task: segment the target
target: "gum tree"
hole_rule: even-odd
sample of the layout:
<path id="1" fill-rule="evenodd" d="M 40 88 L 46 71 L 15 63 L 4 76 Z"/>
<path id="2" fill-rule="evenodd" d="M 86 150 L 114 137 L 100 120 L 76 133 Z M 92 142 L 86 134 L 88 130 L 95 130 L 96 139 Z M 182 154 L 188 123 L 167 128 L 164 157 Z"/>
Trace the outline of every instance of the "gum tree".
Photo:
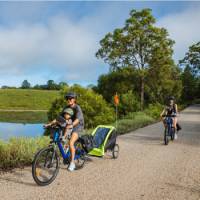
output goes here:
<path id="1" fill-rule="evenodd" d="M 155 26 L 156 20 L 152 15 L 150 9 L 144 9 L 140 11 L 131 10 L 129 18 L 126 21 L 124 27 L 115 29 L 112 33 L 106 34 L 104 38 L 100 42 L 100 48 L 96 54 L 97 58 L 100 58 L 110 65 L 110 69 L 113 71 L 126 67 L 132 67 L 138 70 L 140 81 L 140 99 L 141 109 L 143 109 L 144 102 L 144 98 L 145 78 L 151 63 L 156 60 L 156 56 L 155 52 L 162 52 L 163 49 L 165 49 L 165 55 L 158 54 L 163 56 L 158 59 L 161 60 L 165 60 L 169 58 L 171 59 L 172 53 L 173 53 L 172 46 L 174 42 L 168 38 L 168 33 L 166 29 L 157 27 Z"/>

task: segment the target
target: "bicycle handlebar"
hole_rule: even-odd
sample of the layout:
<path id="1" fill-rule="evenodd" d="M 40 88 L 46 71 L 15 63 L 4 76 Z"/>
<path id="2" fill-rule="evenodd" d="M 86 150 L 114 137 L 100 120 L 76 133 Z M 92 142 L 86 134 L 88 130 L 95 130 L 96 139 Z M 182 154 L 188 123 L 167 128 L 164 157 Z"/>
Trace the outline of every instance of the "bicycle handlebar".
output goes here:
<path id="1" fill-rule="evenodd" d="M 177 117 L 177 115 L 162 115 L 162 117 Z"/>

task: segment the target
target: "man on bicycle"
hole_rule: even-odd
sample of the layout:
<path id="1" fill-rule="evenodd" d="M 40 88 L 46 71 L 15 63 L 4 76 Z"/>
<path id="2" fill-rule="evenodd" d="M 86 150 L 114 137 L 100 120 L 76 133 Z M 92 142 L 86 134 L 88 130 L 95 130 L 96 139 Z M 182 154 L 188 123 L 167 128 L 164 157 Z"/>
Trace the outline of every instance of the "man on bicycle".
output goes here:
<path id="1" fill-rule="evenodd" d="M 75 93 L 71 92 L 70 92 L 66 94 L 65 97 L 67 105 L 63 110 L 67 109 L 65 108 L 69 108 L 73 109 L 74 113 L 74 114 L 72 117 L 72 125 L 68 125 L 71 127 L 65 127 L 68 128 L 72 128 L 72 132 L 71 137 L 69 142 L 71 155 L 71 161 L 68 170 L 70 171 L 74 171 L 75 167 L 74 159 L 75 155 L 75 149 L 74 145 L 76 141 L 77 141 L 80 136 L 80 135 L 84 128 L 84 119 L 82 111 L 80 107 L 76 102 L 77 96 Z"/>
<path id="2" fill-rule="evenodd" d="M 182 128 L 178 125 L 177 120 L 178 108 L 176 103 L 175 105 L 175 98 L 172 96 L 171 95 L 168 99 L 168 103 L 161 113 L 160 115 L 162 120 L 165 127 L 167 126 L 165 119 L 166 118 L 162 116 L 165 115 L 170 116 L 174 116 L 172 117 L 173 123 L 173 127 L 176 128 L 174 129 L 178 131 Z M 175 131 L 175 139 L 177 139 L 177 134 Z"/>

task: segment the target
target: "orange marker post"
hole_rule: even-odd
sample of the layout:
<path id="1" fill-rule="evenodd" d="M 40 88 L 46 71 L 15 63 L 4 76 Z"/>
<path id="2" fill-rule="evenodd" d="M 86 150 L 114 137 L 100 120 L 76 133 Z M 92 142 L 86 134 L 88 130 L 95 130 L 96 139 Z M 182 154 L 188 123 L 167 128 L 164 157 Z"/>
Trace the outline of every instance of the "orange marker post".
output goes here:
<path id="1" fill-rule="evenodd" d="M 115 106 L 116 110 L 115 108 L 116 112 L 116 128 L 117 130 L 117 126 L 118 112 L 119 98 L 118 93 L 117 95 L 117 91 L 114 97 L 114 102 Z"/>

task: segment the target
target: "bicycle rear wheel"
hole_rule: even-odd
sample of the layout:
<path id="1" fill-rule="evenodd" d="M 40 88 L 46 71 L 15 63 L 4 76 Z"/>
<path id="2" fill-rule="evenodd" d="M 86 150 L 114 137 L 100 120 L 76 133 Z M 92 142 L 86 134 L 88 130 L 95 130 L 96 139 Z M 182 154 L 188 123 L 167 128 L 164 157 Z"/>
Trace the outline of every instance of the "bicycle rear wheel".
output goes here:
<path id="1" fill-rule="evenodd" d="M 48 185 L 54 181 L 58 173 L 59 169 L 59 158 L 57 153 L 53 147 L 52 145 L 51 147 L 47 147 L 42 149 L 36 154 L 32 164 L 32 175 L 34 180 L 38 185 L 43 186 Z"/>
<path id="2" fill-rule="evenodd" d="M 80 169 L 83 168 L 83 167 L 85 163 L 85 152 L 83 148 L 82 143 L 78 141 L 79 142 L 76 142 L 75 146 L 76 150 L 75 155 L 75 163 L 76 169 Z"/>

